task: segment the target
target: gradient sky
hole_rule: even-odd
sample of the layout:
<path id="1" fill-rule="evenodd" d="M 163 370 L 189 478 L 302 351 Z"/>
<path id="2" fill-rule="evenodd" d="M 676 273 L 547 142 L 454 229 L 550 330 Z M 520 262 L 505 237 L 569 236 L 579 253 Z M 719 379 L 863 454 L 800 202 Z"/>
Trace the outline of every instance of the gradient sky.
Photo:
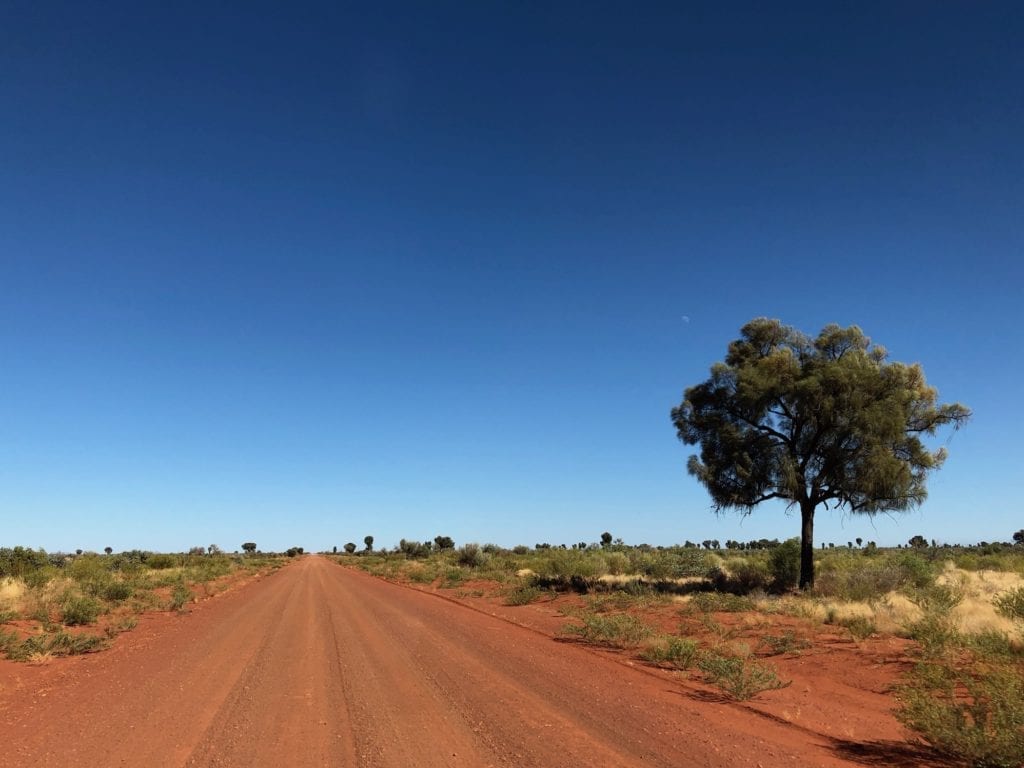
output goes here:
<path id="1" fill-rule="evenodd" d="M 919 512 L 872 519 L 819 510 L 817 540 L 903 542 L 916 533 L 948 542 L 1006 539 L 1021 526 L 1024 347 L 1024 9 L 1020 3 L 572 3 L 174 4 L 13 2 L 0 7 L 0 545 L 178 550 L 193 545 L 329 548 L 373 534 L 380 546 L 441 535 L 502 544 L 594 541 L 605 529 L 633 544 L 797 536 L 799 518 L 767 504 L 747 518 L 713 515 L 706 491 L 684 471 L 691 448 L 678 443 L 668 414 L 752 317 L 773 316 L 812 334 L 828 323 L 858 324 L 896 360 L 921 362 L 943 401 L 962 401 L 976 412 L 966 429 L 937 440 L 951 451 Z"/>

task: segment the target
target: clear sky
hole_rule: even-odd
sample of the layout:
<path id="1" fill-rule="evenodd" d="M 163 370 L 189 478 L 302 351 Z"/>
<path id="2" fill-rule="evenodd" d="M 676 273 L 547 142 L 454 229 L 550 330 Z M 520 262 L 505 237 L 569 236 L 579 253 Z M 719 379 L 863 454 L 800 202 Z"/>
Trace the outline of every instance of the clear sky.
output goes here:
<path id="1" fill-rule="evenodd" d="M 327 548 L 373 534 L 379 546 L 442 535 L 503 545 L 595 541 L 605 529 L 633 544 L 796 536 L 800 524 L 780 506 L 763 505 L 749 518 L 713 515 L 706 491 L 684 471 L 691 448 L 678 442 L 668 414 L 752 317 L 771 315 L 812 334 L 828 323 L 858 324 L 896 360 L 921 362 L 944 402 L 962 401 L 976 416 L 947 442 L 951 454 L 919 512 L 873 520 L 819 510 L 818 541 L 900 543 L 917 533 L 948 542 L 1006 539 L 1021 526 L 1024 334 L 1024 6 L 1016 2 L 748 3 L 170 3 L 12 3 L 0 7 L 0 545 L 178 550 L 193 545 Z"/>

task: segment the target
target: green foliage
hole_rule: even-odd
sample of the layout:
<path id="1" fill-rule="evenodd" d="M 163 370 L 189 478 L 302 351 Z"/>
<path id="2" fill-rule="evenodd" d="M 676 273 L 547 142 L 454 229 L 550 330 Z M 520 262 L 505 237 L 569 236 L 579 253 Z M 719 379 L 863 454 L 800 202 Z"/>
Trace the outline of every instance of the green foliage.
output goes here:
<path id="1" fill-rule="evenodd" d="M 454 541 L 450 536 L 435 536 L 434 543 L 435 548 L 439 551 L 451 550 L 455 547 Z"/>
<path id="2" fill-rule="evenodd" d="M 848 552 L 830 552 L 827 557 L 822 558 L 814 589 L 816 595 L 854 601 L 860 601 L 877 599 L 890 592 L 899 590 L 912 591 L 927 587 L 933 583 L 936 573 L 936 565 L 916 553 L 907 551 L 898 553 L 876 554 L 867 557 Z"/>
<path id="3" fill-rule="evenodd" d="M 905 510 L 918 506 L 926 497 L 925 477 L 944 462 L 945 450 L 930 452 L 921 439 L 947 424 L 959 428 L 971 412 L 960 404 L 938 405 L 936 390 L 927 385 L 921 366 L 885 362 L 886 350 L 872 344 L 858 327 L 826 326 L 814 340 L 774 319 L 758 318 L 743 326 L 740 338 L 730 344 L 725 362 L 712 366 L 710 379 L 686 390 L 682 403 L 671 411 L 679 438 L 688 445 L 700 445 L 700 456 L 690 456 L 688 470 L 708 489 L 717 510 L 736 509 L 746 513 L 764 500 L 781 499 L 800 506 L 803 522 L 810 521 L 818 505 L 831 502 L 858 514 Z M 809 525 L 804 525 L 800 586 L 813 586 L 813 551 Z"/>
<path id="4" fill-rule="evenodd" d="M 357 545 L 353 542 L 349 542 L 344 545 L 344 551 L 350 555 L 354 553 L 357 549 Z"/>
<path id="5" fill-rule="evenodd" d="M 42 570 L 50 564 L 44 549 L 35 550 L 19 546 L 11 548 L 0 548 L 0 578 L 9 577 L 24 578 L 31 573 Z"/>
<path id="6" fill-rule="evenodd" d="M 1019 587 L 996 597 L 993 602 L 999 613 L 1009 618 L 1024 621 L 1024 587 Z"/>
<path id="7" fill-rule="evenodd" d="M 715 685 L 736 700 L 747 700 L 766 690 L 776 690 L 788 686 L 791 682 L 780 680 L 774 667 L 753 660 L 745 656 L 722 655 L 717 653 L 710 652 L 704 654 L 698 663 L 698 667 L 709 682 Z"/>
<path id="8" fill-rule="evenodd" d="M 918 664 L 897 694 L 901 705 L 896 715 L 905 725 L 918 732 L 924 741 L 945 752 L 968 761 L 973 765 L 995 768 L 1016 768 L 1024 763 L 1024 676 L 1021 669 L 1010 665 L 994 665 L 975 664 L 960 669 L 944 661 L 940 663 L 923 662 Z"/>
<path id="9" fill-rule="evenodd" d="M 678 669 L 683 670 L 691 668 L 698 656 L 698 648 L 696 643 L 692 640 L 675 636 L 666 636 L 661 638 L 655 643 L 644 648 L 640 654 L 641 658 L 652 663 L 661 664 L 667 663 Z"/>
<path id="10" fill-rule="evenodd" d="M 868 617 L 862 616 L 850 616 L 838 620 L 836 623 L 845 628 L 850 632 L 852 638 L 857 641 L 865 640 L 877 631 L 875 624 Z"/>
<path id="11" fill-rule="evenodd" d="M 9 659 L 15 661 L 25 661 L 36 655 L 68 656 L 93 652 L 101 649 L 104 643 L 102 638 L 87 634 L 73 634 L 61 630 L 51 633 L 45 633 L 28 637 L 24 641 L 20 641 L 14 632 L 6 633 L 0 630 L 0 651 Z"/>
<path id="12" fill-rule="evenodd" d="M 743 612 L 753 610 L 755 606 L 751 599 L 741 596 L 728 593 L 712 592 L 700 592 L 693 595 L 689 603 L 690 607 L 705 613 L 718 612 Z"/>
<path id="13" fill-rule="evenodd" d="M 780 591 L 791 589 L 797 586 L 800 573 L 800 542 L 794 538 L 786 541 L 771 550 L 769 554 L 769 564 L 773 579 L 772 586 L 775 590 Z"/>
<path id="14" fill-rule="evenodd" d="M 531 584 L 521 584 L 508 591 L 505 596 L 505 604 L 511 606 L 519 606 L 528 604 L 534 602 L 540 598 L 543 592 L 540 588 Z"/>
<path id="15" fill-rule="evenodd" d="M 172 610 L 181 611 L 188 602 L 193 598 L 193 594 L 184 581 L 179 579 L 173 586 L 169 605 Z"/>
<path id="16" fill-rule="evenodd" d="M 102 609 L 101 604 L 93 598 L 75 595 L 68 595 L 62 600 L 60 608 L 61 622 L 68 626 L 83 625 L 95 623 Z"/>
<path id="17" fill-rule="evenodd" d="M 637 618 L 627 614 L 604 615 L 594 614 L 585 614 L 580 617 L 582 625 L 567 624 L 562 630 L 567 634 L 577 635 L 586 642 L 597 645 L 621 648 L 634 647 L 653 633 L 652 628 Z"/>
<path id="18" fill-rule="evenodd" d="M 768 650 L 770 655 L 777 655 L 789 653 L 795 653 L 810 647 L 810 642 L 802 638 L 798 638 L 793 630 L 786 630 L 780 635 L 766 635 L 762 637 L 760 643 Z"/>
<path id="19" fill-rule="evenodd" d="M 457 561 L 460 565 L 473 568 L 477 568 L 484 565 L 487 561 L 489 557 L 477 543 L 468 543 L 457 549 Z"/>
<path id="20" fill-rule="evenodd" d="M 177 567 L 180 563 L 179 558 L 173 555 L 165 554 L 153 554 L 148 557 L 146 561 L 146 566 L 153 570 L 162 570 Z"/>

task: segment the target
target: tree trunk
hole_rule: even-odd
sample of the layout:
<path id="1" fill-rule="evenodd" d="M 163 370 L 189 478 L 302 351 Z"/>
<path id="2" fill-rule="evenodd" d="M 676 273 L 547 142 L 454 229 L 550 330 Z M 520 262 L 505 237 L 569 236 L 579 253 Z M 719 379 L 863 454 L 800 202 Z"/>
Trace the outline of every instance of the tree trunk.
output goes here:
<path id="1" fill-rule="evenodd" d="M 813 526 L 814 511 L 816 506 L 810 499 L 802 499 L 800 503 L 802 524 L 801 533 L 801 560 L 799 586 L 801 590 L 813 588 L 815 579 L 814 570 Z"/>

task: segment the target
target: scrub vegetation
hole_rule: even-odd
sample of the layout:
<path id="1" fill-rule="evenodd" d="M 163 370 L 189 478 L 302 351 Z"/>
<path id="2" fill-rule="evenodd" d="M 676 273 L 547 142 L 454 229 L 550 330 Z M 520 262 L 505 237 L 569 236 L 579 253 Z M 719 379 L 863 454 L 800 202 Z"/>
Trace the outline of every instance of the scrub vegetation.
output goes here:
<path id="1" fill-rule="evenodd" d="M 212 546 L 194 548 L 188 553 L 174 554 L 133 551 L 101 554 L 89 552 L 53 553 L 21 547 L 0 548 L 0 657 L 22 661 L 43 660 L 50 657 L 73 655 L 100 650 L 114 636 L 135 627 L 140 613 L 157 610 L 183 611 L 192 600 L 213 595 L 232 574 L 267 570 L 281 565 L 283 559 L 272 555 L 229 555 Z"/>
<path id="2" fill-rule="evenodd" d="M 515 611 L 556 610 L 564 616 L 560 637 L 682 675 L 694 685 L 709 686 L 725 698 L 739 701 L 770 696 L 790 683 L 781 667 L 787 660 L 847 647 L 853 655 L 895 640 L 905 644 L 907 672 L 890 691 L 896 716 L 928 747 L 976 766 L 1019 766 L 1024 757 L 1024 543 L 980 543 L 973 546 L 935 546 L 923 536 L 912 536 L 906 545 L 888 549 L 863 541 L 823 545 L 816 554 L 814 588 L 798 590 L 801 552 L 798 541 L 704 542 L 671 547 L 629 546 L 605 533 L 597 542 L 505 548 L 490 544 L 437 547 L 432 541 L 339 556 L 337 561 L 387 579 L 409 582 L 421 589 L 457 589 L 455 597 L 482 597 Z"/>

